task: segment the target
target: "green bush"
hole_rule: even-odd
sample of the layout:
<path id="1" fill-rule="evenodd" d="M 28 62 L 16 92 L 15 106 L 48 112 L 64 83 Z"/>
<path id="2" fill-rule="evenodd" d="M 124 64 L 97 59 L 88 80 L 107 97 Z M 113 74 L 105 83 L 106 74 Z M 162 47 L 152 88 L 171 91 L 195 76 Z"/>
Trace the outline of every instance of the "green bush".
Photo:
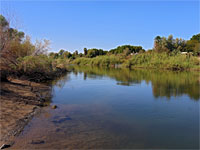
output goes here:
<path id="1" fill-rule="evenodd" d="M 22 71 L 26 73 L 37 72 L 43 72 L 47 73 L 52 71 L 53 69 L 52 62 L 52 58 L 51 60 L 48 56 L 44 55 L 40 55 L 38 56 L 28 56 L 21 58 L 18 59 L 19 62 L 17 68 L 18 71 Z"/>
<path id="2" fill-rule="evenodd" d="M 13 70 L 18 77 L 24 77 L 28 80 L 34 81 L 37 82 L 42 82 L 47 80 L 51 80 L 57 77 L 57 76 L 61 76 L 65 71 L 66 73 L 66 64 L 64 64 L 65 60 L 58 59 L 56 60 L 51 58 L 46 55 L 39 55 L 37 56 L 29 56 L 18 58 L 18 62 L 17 66 L 13 67 Z"/>

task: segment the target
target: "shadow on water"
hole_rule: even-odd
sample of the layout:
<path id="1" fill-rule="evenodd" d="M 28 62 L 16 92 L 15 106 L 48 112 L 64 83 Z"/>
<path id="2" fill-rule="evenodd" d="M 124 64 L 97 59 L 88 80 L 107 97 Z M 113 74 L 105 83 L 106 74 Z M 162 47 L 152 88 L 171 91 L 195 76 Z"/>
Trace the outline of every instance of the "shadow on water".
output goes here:
<path id="1" fill-rule="evenodd" d="M 180 72 L 157 70 L 153 70 L 139 69 L 135 70 L 123 69 L 103 68 L 95 67 L 85 67 L 73 66 L 73 71 L 75 75 L 76 75 L 81 72 L 85 73 L 84 74 L 84 80 L 87 80 L 87 78 L 91 79 L 100 78 L 107 76 L 116 80 L 117 81 L 117 85 L 129 86 L 133 86 L 136 84 L 141 84 L 142 80 L 146 82 L 146 84 L 151 84 L 152 88 L 152 91 L 155 98 L 163 97 L 167 97 L 169 100 L 171 96 L 177 97 L 175 96 L 181 96 L 185 94 L 189 96 L 191 99 L 195 100 L 199 100 L 200 98 L 199 85 L 200 81 L 199 72 Z"/>

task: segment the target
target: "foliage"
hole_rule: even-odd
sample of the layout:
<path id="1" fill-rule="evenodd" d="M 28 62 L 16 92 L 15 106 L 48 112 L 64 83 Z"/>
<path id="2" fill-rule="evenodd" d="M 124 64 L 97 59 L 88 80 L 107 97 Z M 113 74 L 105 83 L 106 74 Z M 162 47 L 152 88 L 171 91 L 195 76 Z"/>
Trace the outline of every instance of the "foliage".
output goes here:
<path id="1" fill-rule="evenodd" d="M 193 68 L 198 68 L 199 64 L 199 60 L 195 57 L 191 55 L 183 55 L 179 53 L 177 54 L 159 53 L 153 52 L 151 53 L 145 53 L 132 56 L 132 58 L 127 60 L 126 61 L 123 65 L 126 67 L 131 68 L 139 68 L 137 67 L 148 68 L 164 69 L 181 70 Z"/>
<path id="2" fill-rule="evenodd" d="M 62 49 L 58 52 L 59 56 L 62 56 L 65 51 L 65 50 Z"/>
<path id="3" fill-rule="evenodd" d="M 92 58 L 83 58 L 85 57 L 74 59 L 76 60 L 72 61 L 73 64 L 84 65 L 100 66 L 115 66 L 117 64 L 121 64 L 122 62 L 122 61 L 121 57 L 113 55 L 109 55 L 111 56 L 100 56 Z"/>
<path id="4" fill-rule="evenodd" d="M 20 32 L 16 29 L 10 28 L 9 23 L 4 16 L 0 15 L 0 54 L 1 58 L 0 63 L 1 68 L 0 70 L 4 69 L 9 70 L 10 68 L 6 67 L 11 64 L 14 65 L 16 65 L 17 62 L 16 61 L 17 56 L 19 53 L 19 48 L 17 51 L 14 49 L 13 48 L 19 47 L 20 44 L 24 37 L 24 33 L 22 32 Z"/>
<path id="5" fill-rule="evenodd" d="M 198 35 L 193 35 L 193 36 L 190 40 L 186 41 L 180 38 L 173 39 L 173 36 L 171 35 L 168 36 L 168 38 L 164 37 L 156 36 L 156 38 L 154 40 L 154 51 L 159 53 L 162 52 L 171 52 L 175 51 L 186 52 L 193 52 L 194 55 L 196 55 L 200 54 L 200 34 L 196 34 Z"/>
<path id="6" fill-rule="evenodd" d="M 66 51 L 63 53 L 63 58 L 68 58 L 68 59 L 73 56 L 72 55 L 70 52 Z"/>
<path id="7" fill-rule="evenodd" d="M 56 59 L 60 56 L 59 55 L 58 53 L 50 52 L 49 54 L 50 58 Z"/>
<path id="8" fill-rule="evenodd" d="M 86 57 L 87 53 L 87 48 L 84 48 L 84 54 Z"/>
<path id="9" fill-rule="evenodd" d="M 20 71 L 27 73 L 40 72 L 45 72 L 47 73 L 52 71 L 53 69 L 52 64 L 52 60 L 47 57 L 49 56 L 44 55 L 41 55 L 37 56 L 27 56 L 19 58 L 18 59 L 19 62 L 17 67 L 19 68 L 16 68 Z"/>
<path id="10" fill-rule="evenodd" d="M 1 80 L 7 80 L 7 76 L 10 75 L 25 76 L 33 78 L 35 78 L 35 80 L 40 80 L 52 78 L 59 72 L 65 70 L 65 69 L 62 65 L 62 63 L 54 65 L 55 64 L 53 59 L 51 59 L 56 57 L 57 56 L 52 53 L 51 53 L 49 58 L 46 54 L 49 48 L 49 44 L 50 44 L 48 40 L 43 40 L 39 41 L 37 40 L 35 44 L 31 43 L 30 37 L 26 36 L 24 39 L 24 32 L 21 32 L 16 29 L 10 28 L 9 23 L 4 16 L 0 15 L 0 57 L 1 55 L 0 64 L 0 73 Z M 52 74 L 55 73 L 55 75 Z"/>
<path id="11" fill-rule="evenodd" d="M 191 39 L 187 41 L 186 47 L 187 51 L 195 53 L 193 54 L 196 55 L 200 55 L 200 34 L 196 34 L 198 35 L 193 35 Z"/>
<path id="12" fill-rule="evenodd" d="M 117 48 L 113 49 L 112 49 L 108 52 L 112 54 L 116 54 L 125 53 L 127 55 L 129 55 L 131 53 L 137 53 L 142 50 L 144 49 L 140 46 L 134 46 L 128 45 L 124 45 L 122 46 L 118 46 Z"/>
<path id="13" fill-rule="evenodd" d="M 0 49 L 1 59 L 2 57 L 3 61 L 7 63 L 6 65 L 11 64 L 16 65 L 17 61 L 16 62 L 17 58 L 22 57 L 33 55 L 37 55 L 44 54 L 49 48 L 49 44 L 50 44 L 48 40 L 39 41 L 37 40 L 35 44 L 32 44 L 30 38 L 31 37 L 26 36 L 25 40 L 24 37 L 24 32 L 21 32 L 16 29 L 11 28 L 9 25 L 8 21 L 1 15 L 0 16 L 0 22 L 1 20 L 0 27 L 0 42 Z"/>
<path id="14" fill-rule="evenodd" d="M 191 39 L 189 40 L 198 40 L 196 41 L 200 42 L 200 32 L 199 34 L 193 35 Z"/>
<path id="15" fill-rule="evenodd" d="M 108 52 L 101 49 L 92 48 L 94 49 L 89 49 L 88 48 L 86 57 L 92 58 L 97 56 L 104 55 Z"/>
<path id="16" fill-rule="evenodd" d="M 200 69 L 199 65 L 200 63 L 197 57 L 190 55 L 183 55 L 179 53 L 160 53 L 149 51 L 151 52 L 146 51 L 148 52 L 143 52 L 136 54 L 138 55 L 133 55 L 130 57 L 126 57 L 123 55 L 110 55 L 100 56 L 92 58 L 84 58 L 86 57 L 78 58 L 69 63 L 80 65 L 83 66 L 87 65 L 94 66 L 118 67 L 127 68 L 148 68 L 161 69 L 180 70 L 184 70 L 193 68 L 194 69 Z"/>
<path id="17" fill-rule="evenodd" d="M 27 77 L 28 80 L 32 80 L 38 82 L 40 82 L 53 79 L 58 76 L 59 76 L 64 72 L 66 71 L 66 66 L 67 62 L 62 59 L 57 59 L 55 62 L 55 60 L 50 58 L 46 55 L 39 55 L 37 56 L 27 56 L 19 58 L 18 57 L 18 62 L 17 67 L 15 67 L 13 68 L 19 77 L 23 75 L 23 76 Z"/>

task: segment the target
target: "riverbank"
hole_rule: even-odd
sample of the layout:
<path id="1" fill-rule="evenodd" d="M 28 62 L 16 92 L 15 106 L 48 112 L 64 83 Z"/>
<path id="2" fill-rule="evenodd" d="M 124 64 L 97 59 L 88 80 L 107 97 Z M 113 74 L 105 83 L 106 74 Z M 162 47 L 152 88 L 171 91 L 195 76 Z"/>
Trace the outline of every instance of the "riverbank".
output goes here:
<path id="1" fill-rule="evenodd" d="M 51 87 L 44 84 L 32 82 L 25 80 L 21 80 L 9 78 L 9 82 L 1 82 L 1 86 L 0 93 L 1 91 L 0 108 L 1 115 L 0 122 L 1 135 L 0 138 L 0 146 L 5 145 L 3 144 L 10 146 L 13 144 L 13 139 L 22 131 L 25 126 L 31 119 L 40 109 L 42 106 L 46 106 L 50 103 L 51 97 Z"/>

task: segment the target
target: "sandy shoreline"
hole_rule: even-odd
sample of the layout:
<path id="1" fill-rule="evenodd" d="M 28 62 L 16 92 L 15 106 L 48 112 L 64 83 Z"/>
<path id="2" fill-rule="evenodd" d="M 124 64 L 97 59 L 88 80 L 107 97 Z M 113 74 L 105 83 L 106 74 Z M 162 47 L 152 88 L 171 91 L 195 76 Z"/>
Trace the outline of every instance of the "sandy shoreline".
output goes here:
<path id="1" fill-rule="evenodd" d="M 51 99 L 51 87 L 50 87 L 46 85 L 32 82 L 23 80 L 11 79 L 10 78 L 10 82 L 1 82 L 0 99 L 0 147 L 5 144 L 6 144 L 10 146 L 14 143 L 14 138 L 22 131 L 25 126 L 31 119 L 40 109 L 41 105 L 42 106 L 48 105 Z"/>

